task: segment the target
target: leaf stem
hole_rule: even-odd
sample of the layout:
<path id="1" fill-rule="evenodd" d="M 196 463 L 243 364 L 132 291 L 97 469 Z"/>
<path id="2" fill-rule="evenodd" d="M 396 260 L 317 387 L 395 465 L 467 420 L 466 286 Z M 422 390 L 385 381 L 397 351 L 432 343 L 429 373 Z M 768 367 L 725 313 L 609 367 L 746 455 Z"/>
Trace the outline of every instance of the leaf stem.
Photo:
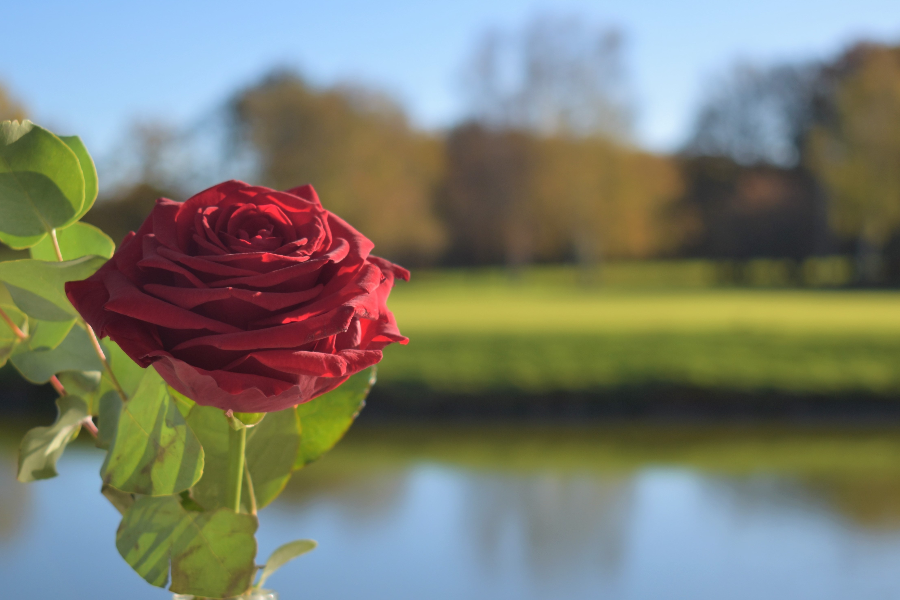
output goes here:
<path id="1" fill-rule="evenodd" d="M 54 374 L 49 381 L 52 386 L 58 394 L 60 396 L 66 396 L 67 393 L 64 387 L 57 377 Z"/>
<path id="2" fill-rule="evenodd" d="M 79 424 L 95 438 L 98 438 L 98 429 L 91 416 L 87 415 Z M 49 381 L 60 397 L 65 397 L 67 393 L 66 389 L 55 375 L 50 377 Z"/>
<path id="3" fill-rule="evenodd" d="M 91 340 L 94 350 L 108 375 L 111 383 L 124 403 L 129 399 L 122 388 L 110 366 L 97 337 L 91 326 L 79 315 L 79 323 L 83 324 Z M 55 228 L 50 230 L 50 234 L 53 245 L 58 261 L 62 262 L 63 258 L 56 233 Z"/>
<path id="4" fill-rule="evenodd" d="M 110 381 L 123 402 L 127 402 L 128 398 L 117 379 L 109 364 L 104 352 L 95 333 L 89 324 L 82 318 L 81 321 L 84 325 L 88 333 L 95 351 L 110 379 Z"/>
<path id="5" fill-rule="evenodd" d="M 241 427 L 236 430 L 229 426 L 228 468 L 227 490 L 228 492 L 227 499 L 227 503 L 236 513 L 240 511 L 242 484 L 244 477 L 245 450 L 246 444 L 246 427 Z"/>
<path id="6" fill-rule="evenodd" d="M 21 340 L 25 340 L 28 336 L 15 324 L 5 311 L 0 307 L 0 316 L 6 323 L 17 337 Z"/>
<path id="7" fill-rule="evenodd" d="M 90 433 L 95 439 L 98 438 L 98 429 L 96 425 L 93 421 L 91 416 L 89 416 L 84 418 L 81 422 L 82 427 Z"/>
<path id="8" fill-rule="evenodd" d="M 63 258 L 57 237 L 56 230 L 55 228 L 50 228 L 50 235 L 52 240 L 55 253 L 59 262 L 63 262 Z"/>

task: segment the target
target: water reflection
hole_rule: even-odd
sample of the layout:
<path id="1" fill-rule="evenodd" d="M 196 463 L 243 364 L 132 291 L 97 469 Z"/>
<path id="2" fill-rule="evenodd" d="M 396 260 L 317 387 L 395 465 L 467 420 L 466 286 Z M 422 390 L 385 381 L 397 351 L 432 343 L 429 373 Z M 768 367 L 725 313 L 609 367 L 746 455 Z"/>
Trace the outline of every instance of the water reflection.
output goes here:
<path id="1" fill-rule="evenodd" d="M 602 575 L 614 573 L 620 565 L 633 498 L 633 480 L 617 475 L 602 480 L 586 474 L 574 475 L 560 475 L 548 472 L 525 478 L 500 474 L 480 474 L 466 478 L 464 486 L 464 511 L 467 515 L 467 525 L 479 563 L 487 574 L 499 568 L 503 557 L 517 554 L 537 580 L 562 578 L 586 571 L 600 569 Z"/>
<path id="2" fill-rule="evenodd" d="M 577 430 L 506 428 L 379 428 L 359 427 L 330 456 L 300 472 L 263 517 L 259 537 L 262 556 L 291 538 L 317 537 L 321 548 L 271 578 L 283 598 L 451 599 L 711 598 L 859 599 L 900 597 L 900 440 L 895 431 L 675 430 L 617 427 Z M 96 582 L 103 577 L 104 597 L 167 598 L 167 593 L 145 586 L 116 555 L 113 542 L 119 516 L 98 497 L 100 453 L 84 444 L 64 456 L 60 478 L 32 486 L 15 484 L 12 451 L 6 448 L 0 470 L 0 572 L 10 597 L 96 598 Z M 54 577 L 43 576 L 51 563 Z"/>

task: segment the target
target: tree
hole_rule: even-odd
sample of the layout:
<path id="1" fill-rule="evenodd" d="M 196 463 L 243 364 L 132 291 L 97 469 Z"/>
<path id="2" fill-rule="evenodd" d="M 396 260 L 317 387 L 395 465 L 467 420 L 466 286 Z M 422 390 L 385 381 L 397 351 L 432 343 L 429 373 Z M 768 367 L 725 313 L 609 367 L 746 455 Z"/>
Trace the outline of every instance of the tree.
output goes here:
<path id="1" fill-rule="evenodd" d="M 14 99 L 1 84 L 0 86 L 0 121 L 7 120 L 21 120 L 26 118 L 26 112 L 23 106 Z"/>
<path id="2" fill-rule="evenodd" d="M 447 178 L 441 200 L 451 239 L 452 262 L 503 262 L 514 267 L 533 261 L 575 260 L 590 265 L 607 256 L 642 258 L 671 249 L 679 220 L 668 218 L 667 208 L 680 192 L 680 178 L 671 160 L 635 150 L 629 143 L 631 119 L 630 99 L 622 66 L 621 37 L 615 30 L 589 27 L 577 19 L 541 15 L 521 31 L 511 33 L 487 32 L 479 43 L 465 72 L 472 121 L 451 131 L 447 145 Z"/>
<path id="3" fill-rule="evenodd" d="M 375 241 L 378 253 L 411 264 L 422 264 L 438 254 L 444 246 L 444 232 L 430 205 L 442 170 L 442 149 L 439 139 L 412 129 L 400 107 L 384 95 L 358 87 L 340 86 L 322 90 L 313 88 L 294 73 L 276 73 L 254 86 L 239 93 L 230 104 L 234 132 L 238 140 L 250 146 L 256 158 L 258 182 L 277 189 L 285 189 L 312 182 L 326 208 L 332 209 Z"/>
<path id="4" fill-rule="evenodd" d="M 463 81 L 473 119 L 488 127 L 526 130 L 546 135 L 600 136 L 621 139 L 629 138 L 632 118 L 631 97 L 623 67 L 621 34 L 615 29 L 590 27 L 582 18 L 539 15 L 521 31 L 509 33 L 488 30 L 477 45 L 465 69 Z"/>
<path id="5" fill-rule="evenodd" d="M 451 130 L 446 142 L 446 174 L 439 198 L 442 211 L 450 236 L 447 260 L 455 264 L 506 264 L 512 266 L 527 264 L 536 258 L 535 242 L 539 230 L 546 225 L 537 220 L 533 182 L 537 149 L 535 138 L 526 132 L 509 130 L 494 131 L 475 123 L 470 123 Z"/>
<path id="6" fill-rule="evenodd" d="M 696 156 L 727 157 L 742 165 L 768 164 L 791 168 L 802 162 L 806 139 L 810 129 L 818 119 L 823 95 L 826 91 L 821 74 L 821 66 L 816 63 L 786 64 L 764 68 L 740 62 L 712 81 L 696 118 L 693 132 L 685 148 L 687 154 Z"/>
<path id="7" fill-rule="evenodd" d="M 900 49 L 881 46 L 862 46 L 849 51 L 838 64 L 832 114 L 827 121 L 813 130 L 809 140 L 810 165 L 826 185 L 832 198 L 829 207 L 831 224 L 838 234 L 857 239 L 857 266 L 861 279 L 871 282 L 879 278 L 881 254 L 892 233 L 900 229 Z"/>

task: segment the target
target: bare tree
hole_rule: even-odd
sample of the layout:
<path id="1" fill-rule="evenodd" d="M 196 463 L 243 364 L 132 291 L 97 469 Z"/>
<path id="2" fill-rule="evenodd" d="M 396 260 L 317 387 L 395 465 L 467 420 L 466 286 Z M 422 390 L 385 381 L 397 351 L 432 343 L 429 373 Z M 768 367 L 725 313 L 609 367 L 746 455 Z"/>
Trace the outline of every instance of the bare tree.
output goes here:
<path id="1" fill-rule="evenodd" d="M 631 97 L 625 76 L 622 57 L 622 35 L 615 29 L 590 27 L 580 18 L 539 15 L 525 28 L 517 32 L 487 31 L 477 45 L 464 71 L 464 85 L 472 117 L 484 125 L 496 128 L 523 129 L 547 135 L 603 136 L 626 140 L 629 136 L 632 122 Z"/>

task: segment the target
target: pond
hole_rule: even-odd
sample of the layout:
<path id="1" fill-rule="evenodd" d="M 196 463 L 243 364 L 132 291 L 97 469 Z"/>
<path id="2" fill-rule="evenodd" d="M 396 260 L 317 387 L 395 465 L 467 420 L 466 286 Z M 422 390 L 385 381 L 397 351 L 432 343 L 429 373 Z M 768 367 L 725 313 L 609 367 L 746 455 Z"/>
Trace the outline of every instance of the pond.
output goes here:
<path id="1" fill-rule="evenodd" d="M 334 452 L 295 476 L 285 493 L 261 515 L 259 539 L 261 559 L 283 542 L 307 536 L 319 540 L 319 548 L 283 569 L 269 580 L 282 598 L 394 600 L 525 599 L 874 599 L 900 596 L 900 429 L 880 427 L 667 426 L 630 424 L 591 426 L 367 424 L 358 424 Z M 113 544 L 119 514 L 98 494 L 101 453 L 87 444 L 73 444 L 60 463 L 61 477 L 27 486 L 14 481 L 14 447 L 6 443 L 0 465 L 0 571 L 5 598 L 167 599 L 171 594 L 145 584 L 118 555 Z"/>

